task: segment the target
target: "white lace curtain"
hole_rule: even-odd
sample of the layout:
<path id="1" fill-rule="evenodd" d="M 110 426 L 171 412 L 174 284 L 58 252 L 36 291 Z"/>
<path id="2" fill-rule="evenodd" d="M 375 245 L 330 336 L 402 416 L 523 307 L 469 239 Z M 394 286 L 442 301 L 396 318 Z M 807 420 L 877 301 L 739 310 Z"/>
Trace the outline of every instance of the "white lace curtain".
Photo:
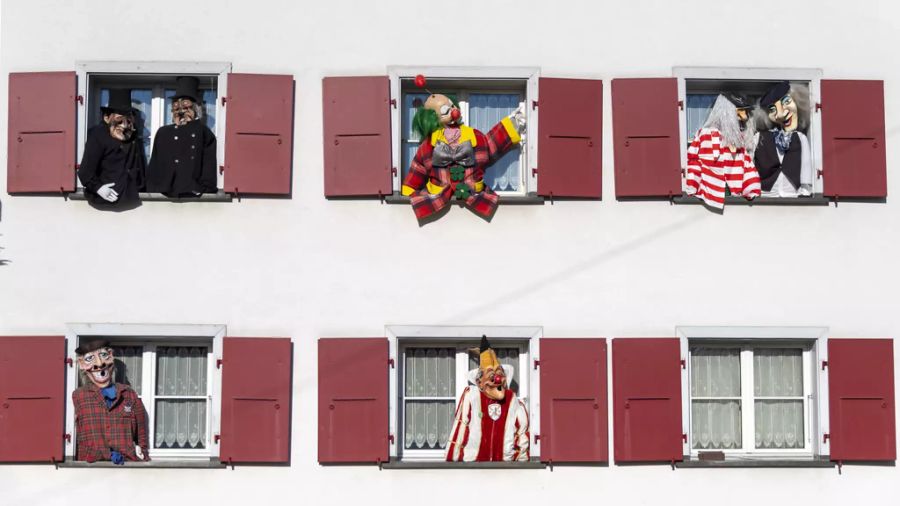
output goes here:
<path id="1" fill-rule="evenodd" d="M 486 133 L 504 118 L 514 111 L 519 105 L 519 94 L 497 94 L 471 93 L 469 97 L 469 122 L 472 127 Z M 488 168 L 484 178 L 485 184 L 495 191 L 518 191 L 520 184 L 519 169 L 519 158 L 522 151 L 518 148 L 513 148 Z"/>
<path id="2" fill-rule="evenodd" d="M 761 349 L 754 351 L 755 442 L 756 447 L 769 449 L 800 448 L 804 447 L 803 394 L 802 349 Z"/>
<path id="3" fill-rule="evenodd" d="M 741 448 L 742 441 L 741 424 L 741 386 L 740 349 L 695 348 L 691 353 L 691 398 L 692 447 L 696 449 L 734 449 Z"/>
<path id="4" fill-rule="evenodd" d="M 405 367 L 405 417 L 404 448 L 409 449 L 430 449 L 445 448 L 452 422 L 455 405 L 456 361 L 455 348 L 416 348 L 406 350 Z"/>
<path id="5" fill-rule="evenodd" d="M 155 419 L 155 448 L 204 448 L 206 439 L 207 379 L 207 347 L 167 347 L 159 346 L 157 350 L 156 402 Z"/>

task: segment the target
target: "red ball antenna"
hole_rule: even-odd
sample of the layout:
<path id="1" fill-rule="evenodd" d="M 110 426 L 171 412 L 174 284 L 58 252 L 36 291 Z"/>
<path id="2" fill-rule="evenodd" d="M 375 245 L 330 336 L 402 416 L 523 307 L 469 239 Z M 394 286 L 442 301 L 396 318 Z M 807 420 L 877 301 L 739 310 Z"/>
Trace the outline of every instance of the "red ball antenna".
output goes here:
<path id="1" fill-rule="evenodd" d="M 425 90 L 428 94 L 434 94 L 426 87 L 427 81 L 425 76 L 421 74 L 417 74 L 415 77 L 414 82 L 417 87 Z"/>

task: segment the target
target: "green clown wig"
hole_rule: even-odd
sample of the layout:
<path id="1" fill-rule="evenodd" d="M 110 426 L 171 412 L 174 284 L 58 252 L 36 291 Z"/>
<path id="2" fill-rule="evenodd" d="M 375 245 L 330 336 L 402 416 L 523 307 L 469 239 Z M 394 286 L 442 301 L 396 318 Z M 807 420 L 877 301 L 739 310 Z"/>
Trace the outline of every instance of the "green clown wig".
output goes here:
<path id="1" fill-rule="evenodd" d="M 426 109 L 423 105 L 418 107 L 412 120 L 412 129 L 419 135 L 421 140 L 430 139 L 432 133 L 441 128 L 441 126 L 438 115 L 434 110 Z M 447 95 L 453 105 L 458 108 L 459 107 L 455 96 L 451 95 Z M 463 124 L 460 119 L 459 124 Z"/>

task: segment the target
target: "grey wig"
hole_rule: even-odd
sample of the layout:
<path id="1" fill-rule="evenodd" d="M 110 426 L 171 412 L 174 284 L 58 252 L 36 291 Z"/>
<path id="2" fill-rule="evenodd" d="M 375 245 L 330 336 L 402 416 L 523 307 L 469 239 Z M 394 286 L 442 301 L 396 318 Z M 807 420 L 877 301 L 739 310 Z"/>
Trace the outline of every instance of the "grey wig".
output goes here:
<path id="1" fill-rule="evenodd" d="M 741 130 L 740 123 L 735 105 L 723 95 L 719 94 L 702 128 L 713 129 L 719 131 L 724 146 L 735 148 L 743 148 L 752 151 L 755 146 L 756 125 L 752 118 L 747 120 L 745 129 Z"/>

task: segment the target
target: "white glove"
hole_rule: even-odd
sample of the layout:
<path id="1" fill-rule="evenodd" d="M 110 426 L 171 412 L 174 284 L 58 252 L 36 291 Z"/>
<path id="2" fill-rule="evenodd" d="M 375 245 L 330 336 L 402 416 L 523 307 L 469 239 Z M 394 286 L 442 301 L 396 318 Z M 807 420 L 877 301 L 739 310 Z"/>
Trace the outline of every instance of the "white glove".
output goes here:
<path id="1" fill-rule="evenodd" d="M 100 197 L 109 202 L 116 202 L 119 196 L 117 192 L 112 188 L 116 183 L 109 183 L 100 187 L 96 192 Z"/>
<path id="2" fill-rule="evenodd" d="M 526 115 L 524 103 L 523 103 L 514 111 L 508 116 L 516 128 L 519 134 L 521 134 L 525 131 L 526 127 Z"/>

